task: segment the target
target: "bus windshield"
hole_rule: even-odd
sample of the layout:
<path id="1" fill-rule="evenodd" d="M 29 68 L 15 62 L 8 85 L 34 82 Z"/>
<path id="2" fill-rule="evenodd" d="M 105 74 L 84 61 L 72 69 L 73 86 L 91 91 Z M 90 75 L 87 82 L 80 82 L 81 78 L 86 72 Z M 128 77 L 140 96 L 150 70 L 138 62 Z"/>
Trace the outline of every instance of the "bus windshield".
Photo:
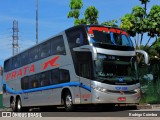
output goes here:
<path id="1" fill-rule="evenodd" d="M 117 46 L 119 50 L 128 48 L 132 48 L 133 51 L 133 46 L 132 42 L 130 38 L 126 32 L 116 28 L 112 28 L 100 27 L 89 27 L 88 30 L 88 34 L 90 37 L 90 41 L 94 46 L 99 47 L 104 47 L 110 49 L 117 49 Z"/>
<path id="2" fill-rule="evenodd" d="M 133 82 L 138 81 L 137 68 L 136 59 L 134 57 L 130 57 L 123 59 L 125 58 L 120 58 L 116 56 L 109 56 L 101 54 L 98 54 L 98 58 L 95 62 L 96 74 L 96 79 L 101 82 L 106 83 L 118 83 L 116 84 L 123 83 L 121 84 L 129 82 L 135 83 Z"/>

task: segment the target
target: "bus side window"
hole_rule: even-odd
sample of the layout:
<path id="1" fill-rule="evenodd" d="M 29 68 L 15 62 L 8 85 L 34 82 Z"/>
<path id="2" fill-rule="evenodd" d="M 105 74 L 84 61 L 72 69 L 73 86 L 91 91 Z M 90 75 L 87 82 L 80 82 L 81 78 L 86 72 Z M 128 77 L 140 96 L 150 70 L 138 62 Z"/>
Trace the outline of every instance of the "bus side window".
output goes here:
<path id="1" fill-rule="evenodd" d="M 86 36 L 85 31 L 81 29 L 76 29 L 78 30 L 72 30 L 67 33 L 67 36 L 69 44 L 70 49 L 75 48 L 73 47 L 78 47 L 84 45 L 88 45 L 89 43 Z"/>
<path id="2" fill-rule="evenodd" d="M 39 52 L 40 58 L 44 58 L 49 56 L 51 51 L 50 50 L 50 41 L 47 41 L 47 42 L 40 44 L 39 48 Z"/>
<path id="3" fill-rule="evenodd" d="M 12 62 L 12 69 L 15 69 L 21 66 L 20 57 L 20 55 L 16 55 L 18 56 L 13 57 Z"/>
<path id="4" fill-rule="evenodd" d="M 52 39 L 51 40 L 51 51 L 53 55 L 60 54 L 61 55 L 65 55 L 66 53 L 64 42 L 63 36 L 60 36 L 56 37 Z"/>
<path id="5" fill-rule="evenodd" d="M 30 64 L 32 62 L 34 62 L 39 59 L 38 52 L 38 46 L 35 47 L 29 50 L 29 60 Z"/>
<path id="6" fill-rule="evenodd" d="M 23 66 L 27 64 L 29 60 L 28 59 L 28 51 L 27 51 L 21 54 L 21 65 Z"/>
<path id="7" fill-rule="evenodd" d="M 70 82 L 68 81 L 70 81 L 70 77 L 69 72 L 68 70 L 61 69 L 60 72 L 60 83 Z"/>
<path id="8" fill-rule="evenodd" d="M 51 72 L 51 84 L 58 84 L 59 82 L 59 69 L 53 69 Z"/>
<path id="9" fill-rule="evenodd" d="M 29 79 L 31 80 L 29 80 L 31 84 L 30 83 L 31 86 L 29 87 L 34 88 L 36 88 L 40 86 L 39 83 L 38 75 L 32 75 L 32 77 L 31 75 Z"/>
<path id="10" fill-rule="evenodd" d="M 40 75 L 40 85 L 41 87 L 45 86 L 50 85 L 50 71 L 42 73 Z"/>
<path id="11" fill-rule="evenodd" d="M 7 72 L 11 70 L 12 68 L 11 69 L 12 59 L 8 59 L 8 60 L 4 62 L 4 72 Z"/>
<path id="12" fill-rule="evenodd" d="M 29 89 L 29 77 L 25 76 L 27 77 L 23 77 L 21 80 L 21 88 L 24 90 Z"/>

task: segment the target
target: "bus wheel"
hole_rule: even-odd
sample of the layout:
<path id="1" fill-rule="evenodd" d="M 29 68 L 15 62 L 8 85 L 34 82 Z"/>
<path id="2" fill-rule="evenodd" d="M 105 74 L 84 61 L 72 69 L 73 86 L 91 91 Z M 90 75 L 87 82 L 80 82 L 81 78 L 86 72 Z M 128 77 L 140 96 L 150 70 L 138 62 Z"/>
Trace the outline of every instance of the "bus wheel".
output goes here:
<path id="1" fill-rule="evenodd" d="M 64 97 L 64 106 L 66 111 L 73 111 L 74 109 L 74 107 L 71 94 L 68 90 L 68 93 L 67 91 Z"/>
<path id="2" fill-rule="evenodd" d="M 18 98 L 16 102 L 16 110 L 17 112 L 21 112 L 22 110 L 22 104 L 20 98 Z"/>
<path id="3" fill-rule="evenodd" d="M 17 111 L 16 110 L 16 107 L 14 98 L 13 98 L 10 103 L 10 106 L 13 112 Z"/>

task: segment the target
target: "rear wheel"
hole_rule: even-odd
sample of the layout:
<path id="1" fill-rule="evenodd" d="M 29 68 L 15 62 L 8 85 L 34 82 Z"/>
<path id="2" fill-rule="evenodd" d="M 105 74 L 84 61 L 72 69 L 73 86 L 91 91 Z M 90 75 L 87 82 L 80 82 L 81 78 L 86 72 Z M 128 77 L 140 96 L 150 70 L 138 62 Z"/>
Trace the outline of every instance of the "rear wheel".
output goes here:
<path id="1" fill-rule="evenodd" d="M 19 97 L 16 102 L 16 110 L 17 112 L 21 112 L 22 110 L 22 106 L 21 99 Z"/>
<path id="2" fill-rule="evenodd" d="M 16 110 L 16 103 L 14 97 L 10 102 L 10 106 L 13 112 L 17 111 Z"/>
<path id="3" fill-rule="evenodd" d="M 64 101 L 64 106 L 66 111 L 73 111 L 74 109 L 74 107 L 71 94 L 68 90 L 68 93 L 67 91 L 63 99 Z"/>

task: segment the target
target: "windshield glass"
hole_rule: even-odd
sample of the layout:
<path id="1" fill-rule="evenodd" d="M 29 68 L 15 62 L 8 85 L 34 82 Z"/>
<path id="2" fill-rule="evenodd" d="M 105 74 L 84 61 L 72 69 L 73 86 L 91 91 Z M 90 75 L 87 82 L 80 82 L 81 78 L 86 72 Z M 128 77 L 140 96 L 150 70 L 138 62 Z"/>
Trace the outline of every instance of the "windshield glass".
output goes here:
<path id="1" fill-rule="evenodd" d="M 109 50 L 111 45 L 113 47 L 110 49 L 117 49 L 117 47 L 122 49 L 125 47 L 126 48 L 133 48 L 133 46 L 132 42 L 130 38 L 126 32 L 121 30 L 121 29 L 114 28 L 98 27 L 88 27 L 88 34 L 90 37 L 90 42 L 93 43 L 94 46 L 99 47 L 105 47 L 101 44 L 109 46 L 108 47 Z"/>
<path id="2" fill-rule="evenodd" d="M 135 57 L 125 57 L 111 56 L 100 54 L 98 54 L 98 60 L 95 61 L 96 73 L 96 79 L 101 82 L 107 83 L 120 84 L 124 84 L 133 83 L 138 80 L 137 70 L 137 66 Z"/>

